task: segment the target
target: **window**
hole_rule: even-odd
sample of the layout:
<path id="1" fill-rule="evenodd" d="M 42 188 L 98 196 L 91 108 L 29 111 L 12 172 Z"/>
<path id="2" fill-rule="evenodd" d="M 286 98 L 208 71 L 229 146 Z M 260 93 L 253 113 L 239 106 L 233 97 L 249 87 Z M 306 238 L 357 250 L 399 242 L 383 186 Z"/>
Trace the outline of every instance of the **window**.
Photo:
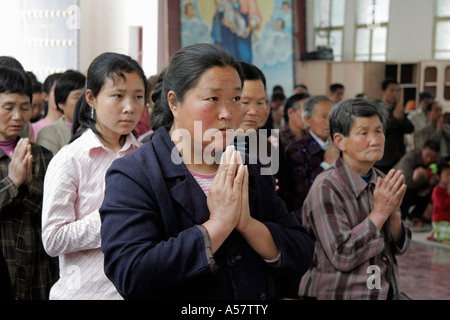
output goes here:
<path id="1" fill-rule="evenodd" d="M 388 30 L 389 26 L 390 4 L 390 0 L 358 0 L 357 5 L 356 31 L 355 58 L 356 61 L 386 61 Z"/>
<path id="2" fill-rule="evenodd" d="M 343 49 L 343 34 L 345 19 L 345 0 L 315 0 L 314 41 L 314 47 L 327 47 L 333 49 L 334 59 L 336 61 L 342 61 Z"/>
<path id="3" fill-rule="evenodd" d="M 435 59 L 450 59 L 450 0 L 436 0 L 435 23 L 435 33 L 434 56 Z"/>

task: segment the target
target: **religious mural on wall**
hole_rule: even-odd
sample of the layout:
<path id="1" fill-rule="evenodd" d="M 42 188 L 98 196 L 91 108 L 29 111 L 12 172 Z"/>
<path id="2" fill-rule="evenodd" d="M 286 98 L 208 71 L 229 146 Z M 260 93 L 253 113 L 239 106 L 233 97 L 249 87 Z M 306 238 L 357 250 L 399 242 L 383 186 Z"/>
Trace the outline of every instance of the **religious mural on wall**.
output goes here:
<path id="1" fill-rule="evenodd" d="M 294 61 L 292 0 L 180 0 L 181 36 L 181 43 L 183 47 L 192 44 L 202 42 L 219 44 L 223 46 L 233 54 L 237 60 L 254 64 L 262 70 L 267 79 L 267 92 L 270 96 L 274 85 L 281 85 L 288 96 L 292 93 L 294 85 Z"/>

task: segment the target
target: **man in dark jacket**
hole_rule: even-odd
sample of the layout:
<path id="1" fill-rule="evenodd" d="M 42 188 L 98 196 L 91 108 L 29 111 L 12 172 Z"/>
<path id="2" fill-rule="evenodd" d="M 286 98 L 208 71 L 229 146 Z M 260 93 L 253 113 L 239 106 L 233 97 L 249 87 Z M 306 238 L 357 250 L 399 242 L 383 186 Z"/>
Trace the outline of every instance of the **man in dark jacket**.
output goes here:
<path id="1" fill-rule="evenodd" d="M 404 106 L 398 103 L 399 85 L 397 81 L 392 79 L 386 79 L 382 84 L 382 101 L 388 109 L 390 113 L 385 134 L 385 149 L 383 158 L 375 164 L 375 167 L 387 174 L 402 157 L 406 152 L 406 147 L 404 141 L 404 135 L 412 133 L 414 130 L 414 126 L 407 117 L 404 111 Z"/>

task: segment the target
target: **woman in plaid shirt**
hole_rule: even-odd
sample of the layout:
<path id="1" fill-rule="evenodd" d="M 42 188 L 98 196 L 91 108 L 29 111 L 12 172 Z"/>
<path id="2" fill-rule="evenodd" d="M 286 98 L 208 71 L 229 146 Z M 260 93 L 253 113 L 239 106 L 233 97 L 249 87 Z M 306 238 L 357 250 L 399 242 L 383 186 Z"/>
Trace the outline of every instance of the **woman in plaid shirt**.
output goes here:
<path id="1" fill-rule="evenodd" d="M 303 297 L 311 297 L 319 299 L 399 299 L 397 265 L 394 255 L 404 253 L 410 243 L 411 233 L 403 224 L 399 210 L 406 188 L 401 171 L 391 170 L 386 176 L 372 165 L 383 157 L 387 116 L 386 109 L 375 102 L 358 99 L 350 99 L 335 105 L 330 112 L 330 130 L 335 146 L 342 152 L 333 165 L 316 178 L 307 196 L 303 210 L 303 221 L 315 243 L 315 253 L 312 266 L 302 280 L 299 295 Z"/>
<path id="2" fill-rule="evenodd" d="M 34 299 L 39 300 L 48 298 L 49 291 L 57 276 L 57 260 L 49 257 L 44 250 L 41 239 L 41 216 L 43 193 L 43 183 L 45 172 L 52 155 L 50 151 L 30 142 L 28 138 L 20 140 L 20 136 L 31 116 L 32 86 L 30 77 L 24 72 L 18 69 L 12 69 L 0 68 L 0 168 L 1 172 L 0 185 L 0 243 L 8 268 L 15 299 L 24 300 Z"/>

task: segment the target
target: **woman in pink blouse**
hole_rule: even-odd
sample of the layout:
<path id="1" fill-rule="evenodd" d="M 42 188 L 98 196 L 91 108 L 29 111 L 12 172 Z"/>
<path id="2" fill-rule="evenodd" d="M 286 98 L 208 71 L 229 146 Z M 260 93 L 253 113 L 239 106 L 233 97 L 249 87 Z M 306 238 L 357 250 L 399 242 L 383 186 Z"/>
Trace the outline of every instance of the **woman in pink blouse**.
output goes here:
<path id="1" fill-rule="evenodd" d="M 45 248 L 50 256 L 59 257 L 60 269 L 60 280 L 51 288 L 50 299 L 80 299 L 85 300 L 100 299 L 105 300 L 122 299 L 113 285 L 104 274 L 100 232 L 101 223 L 98 210 L 104 198 L 104 178 L 107 170 L 113 161 L 136 149 L 140 146 L 132 133 L 141 116 L 145 106 L 146 88 L 146 78 L 142 69 L 137 62 L 127 56 L 113 53 L 104 53 L 95 59 L 89 67 L 85 94 L 78 101 L 75 109 L 72 142 L 61 149 L 50 164 L 45 179 L 42 224 L 42 235 Z"/>

